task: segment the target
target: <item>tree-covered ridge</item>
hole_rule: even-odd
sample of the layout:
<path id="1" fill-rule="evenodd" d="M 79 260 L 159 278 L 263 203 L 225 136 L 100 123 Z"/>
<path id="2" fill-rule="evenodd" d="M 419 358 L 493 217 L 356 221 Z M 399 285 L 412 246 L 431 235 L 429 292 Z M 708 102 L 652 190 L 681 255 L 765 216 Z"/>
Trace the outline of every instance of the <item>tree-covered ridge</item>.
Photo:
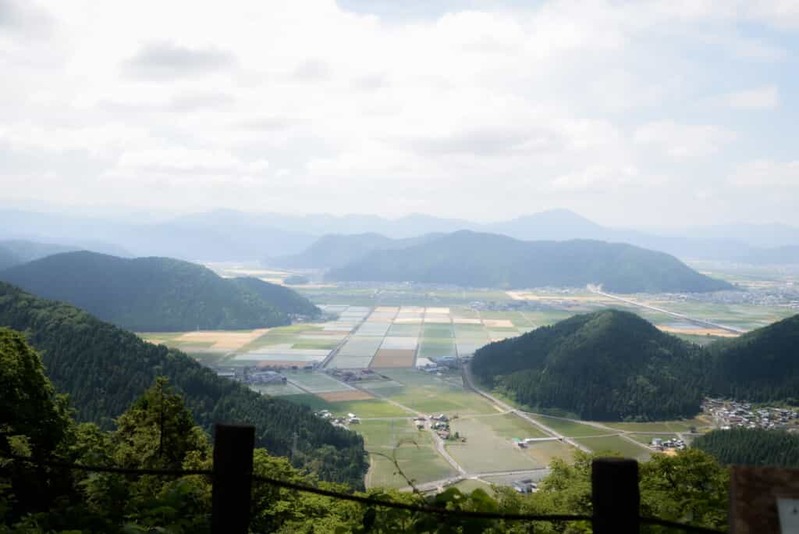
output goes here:
<path id="1" fill-rule="evenodd" d="M 799 404 L 799 314 L 750 332 L 735 339 L 718 341 L 707 347 L 709 358 L 712 363 L 712 372 L 708 373 L 708 394 L 756 402 L 781 401 L 793 404 Z"/>
<path id="2" fill-rule="evenodd" d="M 84 251 L 54 255 L 8 269 L 0 274 L 0 279 L 19 286 L 41 297 L 68 302 L 120 327 L 136 331 L 176 331 L 200 329 L 246 329 L 290 324 L 289 314 L 297 314 L 301 306 L 308 311 L 318 312 L 315 306 L 299 295 L 288 297 L 289 288 L 276 293 L 263 282 L 237 282 L 222 278 L 207 268 L 180 260 L 156 257 L 128 259 Z M 282 305 L 288 305 L 288 310 L 283 310 Z"/>
<path id="3" fill-rule="evenodd" d="M 785 431 L 776 430 L 737 428 L 726 430 L 715 430 L 696 438 L 691 445 L 713 456 L 723 465 L 750 465 L 773 466 L 792 468 L 799 468 L 799 436 Z"/>
<path id="4" fill-rule="evenodd" d="M 306 298 L 295 291 L 287 287 L 267 282 L 257 278 L 249 277 L 243 277 L 229 279 L 230 282 L 237 286 L 242 290 L 253 294 L 258 298 L 269 303 L 284 313 L 295 316 L 317 317 L 321 314 L 321 310 Z"/>
<path id="5" fill-rule="evenodd" d="M 731 289 L 731 284 L 702 275 L 670 255 L 625 244 L 585 240 L 561 241 L 521 241 L 504 236 L 466 231 L 460 231 L 398 250 L 376 250 L 361 259 L 331 270 L 327 275 L 331 280 L 348 281 L 413 282 L 447 284 L 475 287 L 518 288 L 548 286 L 581 287 L 587 284 L 602 284 L 606 290 L 625 293 L 640 292 L 698 292 Z"/>
<path id="6" fill-rule="evenodd" d="M 180 391 L 198 424 L 207 429 L 216 421 L 250 422 L 256 427 L 258 443 L 275 455 L 290 455 L 295 432 L 297 436 L 297 449 L 293 457 L 295 465 L 308 468 L 326 480 L 343 481 L 356 487 L 360 486 L 367 465 L 361 436 L 336 428 L 314 416 L 308 408 L 294 403 L 260 395 L 235 382 L 219 377 L 181 352 L 146 343 L 133 334 L 101 321 L 72 306 L 35 297 L 7 284 L 0 283 L 0 325 L 25 332 L 33 346 L 41 352 L 48 375 L 59 391 L 68 392 L 78 420 L 95 422 L 106 428 L 159 376 L 165 376 Z"/>
<path id="7" fill-rule="evenodd" d="M 131 469 L 188 470 L 210 471 L 212 450 L 206 433 L 196 426 L 182 396 L 160 376 L 115 420 L 107 432 L 90 423 L 76 424 L 67 414 L 63 397 L 58 396 L 42 370 L 41 361 L 19 333 L 0 330 L 0 384 L 20 386 L 3 398 L 8 408 L 0 414 L 0 532 L 208 532 L 212 478 L 203 475 L 143 476 L 43 466 L 8 458 L 9 454 L 60 463 Z M 472 533 L 523 533 L 532 530 L 544 534 L 585 532 L 586 523 L 542 522 L 533 525 L 521 521 L 450 517 L 410 510 L 388 509 L 285 489 L 256 481 L 251 491 L 251 532 L 345 532 Z M 657 455 L 640 467 L 641 514 L 715 528 L 725 527 L 728 475 L 709 455 L 694 449 L 673 456 Z M 453 487 L 433 497 L 382 489 L 359 493 L 360 497 L 460 511 L 547 515 L 591 515 L 591 456 L 577 452 L 572 463 L 556 459 L 536 494 L 520 495 L 509 488 L 496 488 L 494 497 L 480 489 L 465 495 Z M 287 461 L 257 448 L 253 454 L 253 474 L 341 493 L 349 492 L 345 486 L 322 482 L 291 467 Z M 36 410 L 23 407 L 31 401 L 36 405 Z M 642 532 L 661 531 L 643 527 Z"/>
<path id="8" fill-rule="evenodd" d="M 664 333 L 634 314 L 615 310 L 604 311 L 575 316 L 548 327 L 543 327 L 518 337 L 489 344 L 476 352 L 471 364 L 472 372 L 479 382 L 508 394 L 521 404 L 536 409 L 558 409 L 593 420 L 660 419 L 696 415 L 702 398 L 701 373 L 696 372 L 700 359 L 699 348 Z"/>

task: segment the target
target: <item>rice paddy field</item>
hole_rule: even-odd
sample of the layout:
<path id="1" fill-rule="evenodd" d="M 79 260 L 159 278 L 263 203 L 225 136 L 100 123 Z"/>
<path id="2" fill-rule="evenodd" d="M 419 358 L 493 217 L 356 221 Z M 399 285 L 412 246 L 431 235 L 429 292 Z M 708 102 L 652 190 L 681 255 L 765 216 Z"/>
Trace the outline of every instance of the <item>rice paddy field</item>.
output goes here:
<path id="1" fill-rule="evenodd" d="M 464 387 L 459 372 L 428 372 L 417 369 L 438 358 L 466 356 L 488 343 L 516 336 L 574 315 L 610 307 L 632 310 L 665 331 L 702 344 L 734 334 L 683 320 L 666 313 L 615 300 L 584 290 L 545 289 L 525 291 L 470 290 L 382 285 L 377 287 L 313 285 L 296 288 L 317 303 L 332 321 L 232 332 L 187 332 L 140 334 L 146 340 L 181 349 L 202 362 L 224 368 L 277 368 L 286 379 L 286 384 L 251 384 L 252 389 L 321 410 L 329 410 L 336 418 L 356 414 L 361 424 L 348 424 L 349 429 L 363 435 L 371 466 L 365 481 L 368 487 L 407 488 L 409 478 L 416 484 L 456 483 L 456 487 L 488 487 L 485 482 L 507 484 L 518 478 L 541 479 L 552 459 L 572 457 L 576 449 L 552 434 L 563 436 L 596 453 L 608 452 L 641 459 L 649 458 L 651 439 L 690 438 L 692 429 L 703 433 L 711 423 L 702 419 L 647 423 L 595 423 L 531 413 L 548 431 L 500 407 Z M 688 316 L 747 330 L 781 319 L 795 311 L 784 307 L 709 303 L 666 295 L 632 295 L 625 298 Z M 451 431 L 461 438 L 443 441 L 428 428 L 417 430 L 412 418 L 442 413 L 451 418 Z M 269 272 L 270 277 L 279 278 L 287 273 Z M 530 440 L 524 449 L 515 443 Z"/>

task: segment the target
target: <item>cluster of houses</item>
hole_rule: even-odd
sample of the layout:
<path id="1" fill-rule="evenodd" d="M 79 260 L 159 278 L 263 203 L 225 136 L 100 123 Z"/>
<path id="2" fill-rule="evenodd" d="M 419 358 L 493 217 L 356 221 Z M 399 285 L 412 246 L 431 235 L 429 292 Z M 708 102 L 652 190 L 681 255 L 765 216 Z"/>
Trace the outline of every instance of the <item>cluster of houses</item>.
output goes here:
<path id="1" fill-rule="evenodd" d="M 465 441 L 465 438 L 461 437 L 457 432 L 452 433 L 450 427 L 450 422 L 451 418 L 444 414 L 437 414 L 439 415 L 419 416 L 415 417 L 413 421 L 417 428 L 417 429 L 422 430 L 429 426 L 430 430 L 434 432 L 440 438 L 444 440 L 457 439 L 455 440 Z"/>
<path id="2" fill-rule="evenodd" d="M 241 366 L 243 367 L 214 368 L 218 376 L 226 378 L 247 384 L 286 384 L 287 378 L 278 372 L 271 370 L 266 370 L 252 366 Z"/>
<path id="3" fill-rule="evenodd" d="M 748 428 L 779 429 L 786 429 L 790 426 L 799 424 L 799 412 L 794 409 L 770 407 L 754 407 L 748 403 L 709 398 L 704 401 L 702 406 L 703 412 L 711 416 L 719 429 L 728 429 L 737 427 Z"/>
<path id="4" fill-rule="evenodd" d="M 687 446 L 684 440 L 676 438 L 664 440 L 661 438 L 653 438 L 650 444 L 651 448 L 657 451 L 678 450 L 684 450 Z"/>
<path id="5" fill-rule="evenodd" d="M 356 424 L 360 424 L 360 419 L 355 413 L 349 413 L 345 416 L 336 417 L 328 410 L 321 410 L 314 413 L 319 418 L 329 421 L 334 426 L 341 428 L 348 428 L 348 425 Z"/>

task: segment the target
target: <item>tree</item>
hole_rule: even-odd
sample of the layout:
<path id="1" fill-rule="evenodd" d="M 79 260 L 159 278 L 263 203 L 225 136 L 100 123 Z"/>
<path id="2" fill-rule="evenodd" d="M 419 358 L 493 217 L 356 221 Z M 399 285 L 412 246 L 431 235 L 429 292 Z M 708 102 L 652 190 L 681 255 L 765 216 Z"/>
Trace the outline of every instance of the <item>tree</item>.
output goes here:
<path id="1" fill-rule="evenodd" d="M 68 475 L 62 471 L 4 458 L 10 455 L 27 456 L 36 461 L 57 458 L 71 424 L 65 397 L 57 395 L 49 379 L 45 376 L 40 357 L 30 346 L 22 334 L 8 329 L 0 328 L 0 390 L 2 397 L 0 404 L 0 503 L 0 518 L 5 515 L 11 520 L 15 520 L 27 514 L 49 509 L 68 484 Z"/>

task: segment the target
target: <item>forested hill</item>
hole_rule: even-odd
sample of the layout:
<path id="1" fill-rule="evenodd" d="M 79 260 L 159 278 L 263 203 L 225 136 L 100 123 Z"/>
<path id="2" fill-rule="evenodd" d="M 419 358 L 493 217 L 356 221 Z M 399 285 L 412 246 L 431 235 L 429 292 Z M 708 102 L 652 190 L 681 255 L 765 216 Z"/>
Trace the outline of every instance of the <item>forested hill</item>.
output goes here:
<path id="1" fill-rule="evenodd" d="M 146 343 L 133 334 L 101 321 L 70 305 L 41 299 L 4 283 L 0 283 L 0 325 L 26 333 L 33 346 L 41 352 L 47 373 L 58 390 L 68 393 L 79 420 L 94 421 L 108 428 L 113 418 L 117 417 L 161 375 L 166 376 L 183 395 L 197 422 L 207 430 L 218 421 L 247 422 L 255 425 L 258 444 L 276 455 L 289 456 L 295 433 L 297 437 L 297 449 L 293 457 L 295 465 L 307 468 L 328 480 L 345 482 L 360 488 L 367 465 L 361 436 L 338 428 L 314 416 L 307 407 L 278 399 L 262 396 L 237 383 L 217 376 L 181 352 Z"/>
<path id="2" fill-rule="evenodd" d="M 713 343 L 707 349 L 713 370 L 708 375 L 708 393 L 714 395 L 747 400 L 752 402 L 783 401 L 795 404 L 799 403 L 799 314 L 788 318 L 730 340 L 724 340 Z"/>
<path id="3" fill-rule="evenodd" d="M 785 431 L 758 429 L 734 428 L 727 430 L 716 430 L 698 437 L 692 443 L 692 447 L 698 448 L 714 457 L 723 465 L 753 465 L 776 466 L 792 468 L 799 468 L 799 436 Z"/>
<path id="4" fill-rule="evenodd" d="M 699 411 L 702 394 L 701 352 L 699 348 L 662 332 L 646 321 L 631 313 L 614 310 L 575 316 L 548 327 L 543 327 L 518 337 L 490 344 L 476 351 L 471 364 L 472 373 L 479 383 L 505 393 L 519 403 L 537 410 L 555 409 L 593 420 L 664 419 L 695 415 Z"/>
<path id="5" fill-rule="evenodd" d="M 459 231 L 424 243 L 398 250 L 375 250 L 363 258 L 328 272 L 328 279 L 340 281 L 365 281 L 439 283 L 475 287 L 518 288 L 548 286 L 582 287 L 590 283 L 603 285 L 606 290 L 617 292 L 699 292 L 731 289 L 730 284 L 700 274 L 670 255 L 623 244 L 586 240 L 564 241 L 520 241 L 505 236 L 467 231 Z"/>
<path id="6" fill-rule="evenodd" d="M 438 238 L 442 234 L 427 234 L 417 237 L 398 239 L 393 239 L 377 233 L 347 234 L 331 234 L 322 236 L 301 253 L 295 255 L 276 258 L 272 261 L 276 264 L 284 267 L 319 268 L 323 269 L 340 267 L 362 259 L 372 252 L 378 250 L 395 250 L 414 246 Z"/>
<path id="7" fill-rule="evenodd" d="M 41 297 L 68 302 L 118 326 L 135 331 L 175 331 L 201 329 L 243 329 L 290 324 L 289 314 L 320 312 L 308 301 L 296 293 L 289 299 L 292 290 L 272 291 L 271 285 L 261 281 L 234 282 L 220 277 L 205 267 L 179 260 L 155 257 L 128 259 L 85 251 L 53 255 L 0 272 L 0 279 L 18 286 Z"/>

